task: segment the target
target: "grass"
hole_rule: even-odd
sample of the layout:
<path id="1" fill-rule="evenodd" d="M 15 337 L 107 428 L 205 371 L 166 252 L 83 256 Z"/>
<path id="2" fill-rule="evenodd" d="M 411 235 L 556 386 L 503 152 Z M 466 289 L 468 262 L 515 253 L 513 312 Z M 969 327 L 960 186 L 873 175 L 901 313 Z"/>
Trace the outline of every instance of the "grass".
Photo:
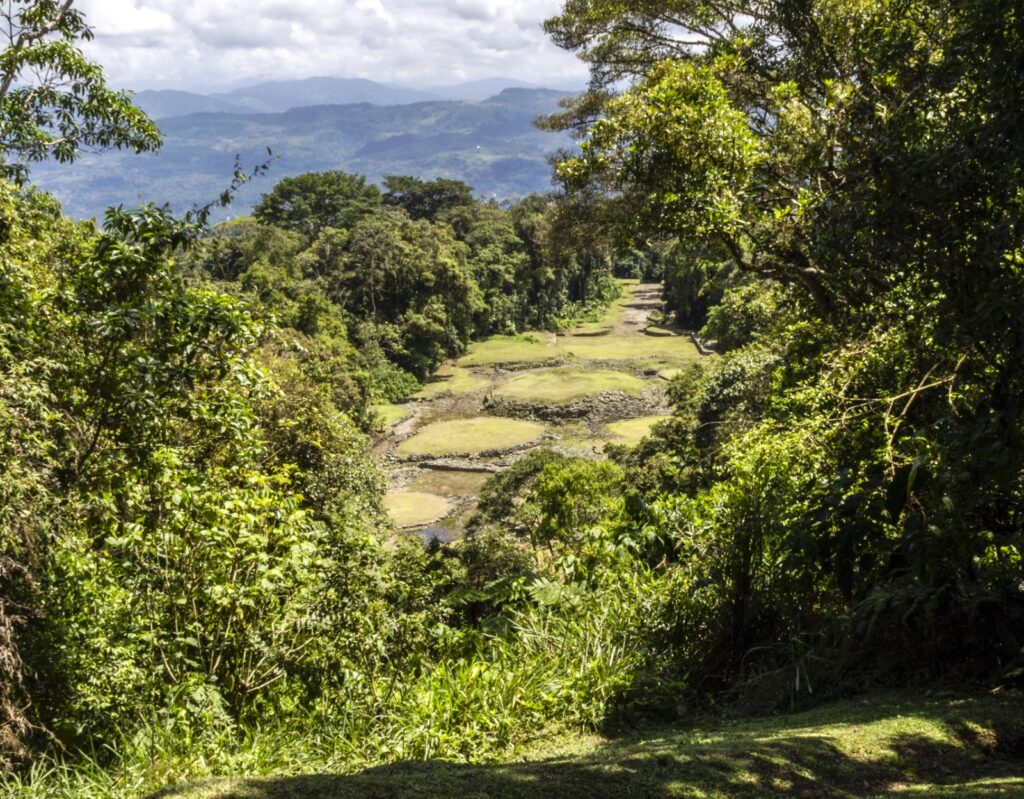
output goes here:
<path id="1" fill-rule="evenodd" d="M 569 403 L 601 392 L 619 392 L 631 395 L 640 395 L 648 386 L 647 382 L 626 373 L 608 370 L 590 371 L 563 368 L 531 371 L 512 378 L 495 390 L 494 397 L 498 399 L 535 404 L 560 404 Z"/>
<path id="2" fill-rule="evenodd" d="M 656 360 L 664 362 L 666 366 L 680 366 L 695 362 L 701 357 L 690 338 L 679 335 L 665 336 L 650 336 L 606 335 L 590 337 L 568 337 L 559 339 L 559 346 L 571 355 L 586 360 Z"/>
<path id="3" fill-rule="evenodd" d="M 528 444 L 541 438 L 544 433 L 544 426 L 535 423 L 501 418 L 480 417 L 435 423 L 425 427 L 414 436 L 401 443 L 396 451 L 400 456 L 414 457 L 476 455 L 491 451 L 504 451 Z"/>
<path id="4" fill-rule="evenodd" d="M 472 371 L 457 367 L 445 367 L 436 372 L 431 382 L 424 386 L 422 390 L 413 396 L 417 399 L 430 400 L 448 394 L 464 394 L 484 389 L 490 385 L 489 379 Z"/>
<path id="5" fill-rule="evenodd" d="M 493 474 L 484 472 L 437 470 L 430 469 L 423 472 L 408 486 L 408 490 L 449 497 L 474 497 L 478 495 L 482 487 Z"/>
<path id="6" fill-rule="evenodd" d="M 382 405 L 375 405 L 370 408 L 377 417 L 380 423 L 380 429 L 386 430 L 408 417 L 412 409 L 409 405 L 399 404 L 384 404 Z"/>
<path id="7" fill-rule="evenodd" d="M 355 773 L 311 773 L 294 776 L 213 780 L 160 792 L 160 799 L 437 799 L 552 799 L 570 797 L 593 799 L 687 798 L 718 799 L 820 798 L 929 797 L 936 799 L 983 799 L 1024 795 L 1024 702 L 1018 693 L 1004 696 L 946 697 L 886 695 L 842 702 L 799 714 L 734 722 L 713 722 L 689 728 L 644 728 L 614 740 L 591 734 L 566 735 L 537 744 L 509 763 L 479 764 L 436 761 L 394 763 Z"/>
<path id="8" fill-rule="evenodd" d="M 547 341 L 550 334 L 540 333 L 512 336 L 497 336 L 472 345 L 466 355 L 459 359 L 458 365 L 462 367 L 544 363 L 562 361 L 566 356 L 562 350 Z"/>
<path id="9" fill-rule="evenodd" d="M 671 381 L 684 372 L 684 369 L 680 368 L 670 368 L 659 371 L 658 375 L 662 380 Z"/>
<path id="10" fill-rule="evenodd" d="M 451 510 L 451 503 L 443 497 L 432 494 L 413 491 L 403 490 L 389 492 L 385 500 L 386 507 L 396 527 L 400 529 L 425 525 L 439 520 L 447 516 Z"/>
<path id="11" fill-rule="evenodd" d="M 660 422 L 670 419 L 672 416 L 656 415 L 631 419 L 607 424 L 606 428 L 616 439 L 615 443 L 635 445 L 648 435 L 653 427 Z"/>
<path id="12" fill-rule="evenodd" d="M 572 332 L 577 335 L 599 335 L 610 333 L 624 317 L 627 307 L 633 302 L 636 291 L 640 284 L 640 280 L 632 279 L 623 279 L 619 281 L 622 293 L 618 299 L 612 302 L 599 320 L 582 324 L 576 327 Z"/>

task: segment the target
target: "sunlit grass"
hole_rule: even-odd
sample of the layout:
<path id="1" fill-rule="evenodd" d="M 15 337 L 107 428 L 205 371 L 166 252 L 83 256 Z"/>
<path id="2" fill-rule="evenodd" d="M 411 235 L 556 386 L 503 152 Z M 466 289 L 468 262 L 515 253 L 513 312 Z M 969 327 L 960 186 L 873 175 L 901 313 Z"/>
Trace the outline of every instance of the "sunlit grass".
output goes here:
<path id="1" fill-rule="evenodd" d="M 666 415 L 655 415 L 614 422 L 606 425 L 607 430 L 616 438 L 615 443 L 634 445 L 639 442 L 648 435 L 656 424 L 671 418 Z"/>
<path id="2" fill-rule="evenodd" d="M 413 491 L 401 490 L 388 493 L 385 502 L 386 507 L 396 528 L 405 528 L 429 524 L 447 516 L 451 509 L 451 503 L 443 497 L 428 493 Z"/>
<path id="3" fill-rule="evenodd" d="M 472 345 L 466 355 L 459 359 L 458 365 L 463 367 L 511 364 L 530 364 L 560 361 L 566 359 L 566 353 L 558 347 L 550 344 L 550 334 L 542 333 L 533 333 L 516 336 L 497 336 Z"/>
<path id="4" fill-rule="evenodd" d="M 643 380 L 626 373 L 608 370 L 588 371 L 564 368 L 559 369 L 537 370 L 518 375 L 497 388 L 494 392 L 495 399 L 532 404 L 559 404 L 570 403 L 589 396 L 605 392 L 617 392 L 635 396 L 642 394 L 649 384 Z"/>
<path id="5" fill-rule="evenodd" d="M 430 469 L 425 471 L 407 486 L 408 490 L 449 497 L 473 497 L 478 495 L 482 487 L 493 474 L 486 472 L 438 470 Z"/>
<path id="6" fill-rule="evenodd" d="M 501 418 L 480 417 L 442 422 L 426 426 L 415 435 L 398 446 L 397 453 L 402 456 L 415 457 L 474 455 L 486 452 L 508 450 L 537 441 L 543 436 L 545 429 L 542 425 L 524 421 Z"/>
<path id="7" fill-rule="evenodd" d="M 413 397 L 417 399 L 433 399 L 448 394 L 462 394 L 469 393 L 487 388 L 491 381 L 486 377 L 470 370 L 457 367 L 445 367 L 436 372 L 430 382 L 425 385 L 421 391 Z"/>

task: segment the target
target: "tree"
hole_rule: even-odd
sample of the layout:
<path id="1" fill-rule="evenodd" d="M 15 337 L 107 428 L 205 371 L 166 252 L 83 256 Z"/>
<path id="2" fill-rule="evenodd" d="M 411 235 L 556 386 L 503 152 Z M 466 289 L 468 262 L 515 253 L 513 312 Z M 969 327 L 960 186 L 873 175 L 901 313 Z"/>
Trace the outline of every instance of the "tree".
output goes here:
<path id="1" fill-rule="evenodd" d="M 402 208 L 414 219 L 427 219 L 433 221 L 444 211 L 457 207 L 473 205 L 472 187 L 460 181 L 440 178 L 428 182 L 414 177 L 389 175 L 385 180 L 384 203 Z"/>
<path id="2" fill-rule="evenodd" d="M 326 228 L 350 229 L 380 204 L 380 193 L 376 186 L 367 183 L 365 177 L 335 170 L 319 173 L 307 173 L 280 181 L 262 200 L 255 210 L 256 217 L 266 224 L 274 225 L 301 233 L 312 243 Z"/>
<path id="3" fill-rule="evenodd" d="M 157 150 L 162 140 L 154 123 L 131 102 L 131 93 L 109 89 L 100 66 L 86 58 L 75 42 L 91 40 L 92 33 L 81 13 L 73 8 L 73 0 L 13 0 L 0 6 L 0 35 L 9 44 L 0 51 L 0 146 L 5 162 L 0 169 L 0 175 L 24 180 L 28 164 L 53 158 L 62 163 L 74 161 L 85 149 L 130 148 L 138 152 Z"/>

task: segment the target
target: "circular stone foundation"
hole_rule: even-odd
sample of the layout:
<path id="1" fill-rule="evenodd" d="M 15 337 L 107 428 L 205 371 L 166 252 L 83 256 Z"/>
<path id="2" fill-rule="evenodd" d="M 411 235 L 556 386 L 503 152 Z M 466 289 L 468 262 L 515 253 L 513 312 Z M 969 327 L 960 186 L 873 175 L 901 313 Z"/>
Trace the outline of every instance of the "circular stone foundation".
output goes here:
<path id="1" fill-rule="evenodd" d="M 530 444 L 540 439 L 546 430 L 541 424 L 505 418 L 479 417 L 429 424 L 398 446 L 395 452 L 400 456 L 410 458 L 431 458 L 457 456 L 469 456 L 503 452 Z"/>

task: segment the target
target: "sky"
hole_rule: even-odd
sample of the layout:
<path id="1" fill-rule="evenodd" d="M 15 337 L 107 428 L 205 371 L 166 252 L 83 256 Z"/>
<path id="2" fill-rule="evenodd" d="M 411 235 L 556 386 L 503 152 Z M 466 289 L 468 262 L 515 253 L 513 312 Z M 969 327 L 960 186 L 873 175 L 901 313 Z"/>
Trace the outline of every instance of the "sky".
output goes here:
<path id="1" fill-rule="evenodd" d="M 236 82 L 321 76 L 356 77 L 420 87 L 500 76 L 551 86 L 582 85 L 587 72 L 581 63 L 549 42 L 541 27 L 543 20 L 559 11 L 562 0 L 77 0 L 76 6 L 84 12 L 97 37 L 84 49 L 103 66 L 111 84 L 127 89 L 175 88 L 201 92 L 221 90 Z"/>

